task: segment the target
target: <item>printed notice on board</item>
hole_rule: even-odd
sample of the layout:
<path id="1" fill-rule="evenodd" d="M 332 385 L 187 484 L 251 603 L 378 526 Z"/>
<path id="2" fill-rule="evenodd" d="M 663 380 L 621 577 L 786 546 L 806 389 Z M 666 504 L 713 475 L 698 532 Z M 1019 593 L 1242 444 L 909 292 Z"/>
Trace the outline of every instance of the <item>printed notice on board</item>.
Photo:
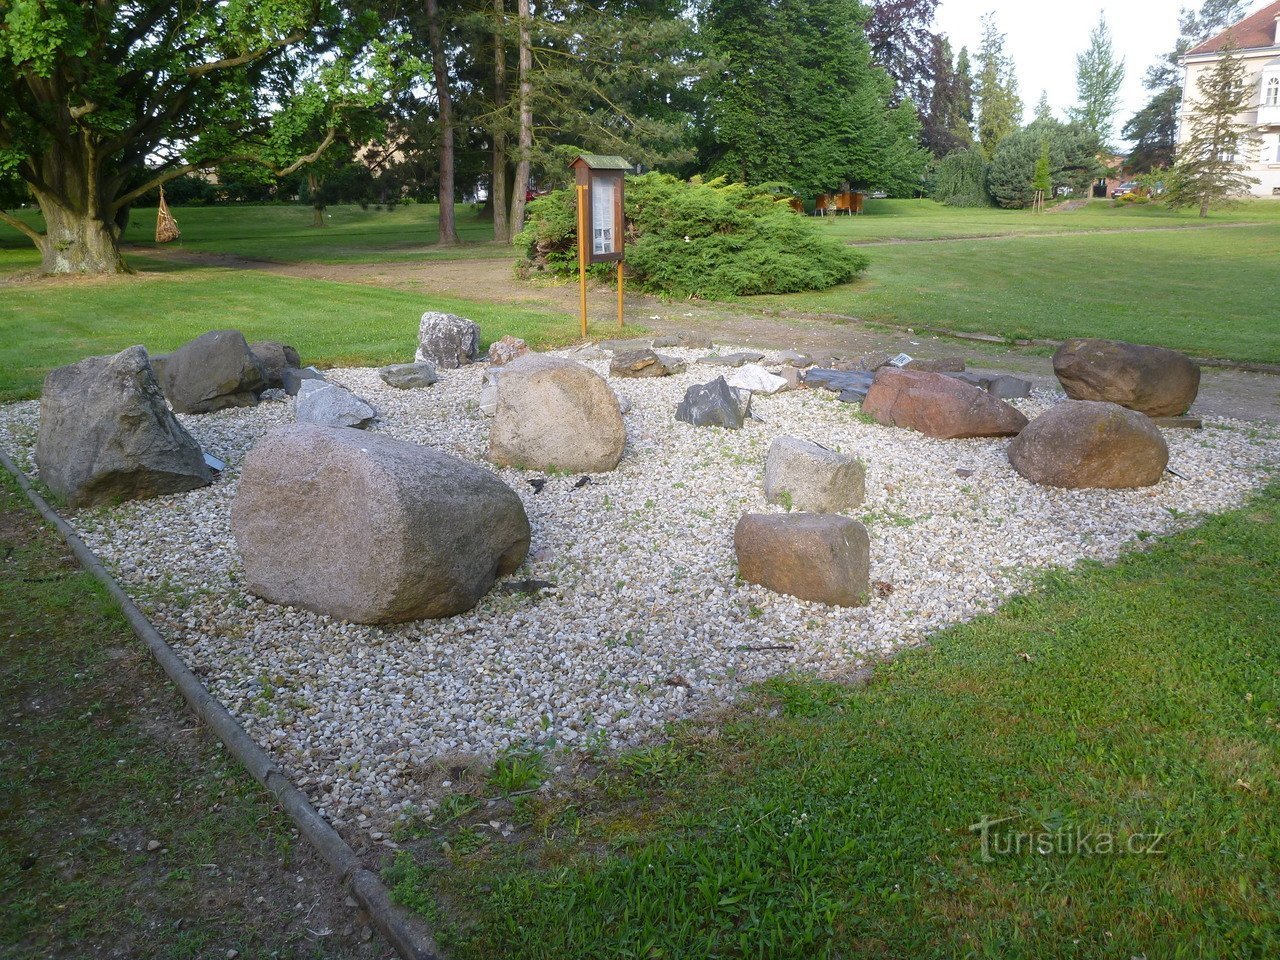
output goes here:
<path id="1" fill-rule="evenodd" d="M 614 240 L 614 196 L 615 186 L 613 181 L 601 178 L 596 180 L 592 187 L 592 252 L 596 255 L 613 253 L 615 249 Z"/>

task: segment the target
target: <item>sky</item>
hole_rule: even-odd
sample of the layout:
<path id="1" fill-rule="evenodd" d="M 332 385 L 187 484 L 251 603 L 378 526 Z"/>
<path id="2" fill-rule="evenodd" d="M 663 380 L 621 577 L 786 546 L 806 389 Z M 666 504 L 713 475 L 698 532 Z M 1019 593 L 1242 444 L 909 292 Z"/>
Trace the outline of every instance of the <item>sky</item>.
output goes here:
<path id="1" fill-rule="evenodd" d="M 1116 131 L 1149 100 L 1140 82 L 1149 64 L 1172 49 L 1178 34 L 1178 13 L 1182 6 L 1199 6 L 1199 0 L 1085 0 L 1079 4 L 1051 5 L 1040 0 L 941 0 L 936 17 L 937 29 L 949 36 L 954 51 L 967 44 L 972 55 L 980 43 L 980 19 L 987 11 L 995 11 L 998 26 L 1007 36 L 1007 49 L 1014 60 L 1021 93 L 1027 108 L 1023 119 L 1030 120 L 1042 90 L 1046 90 L 1055 114 L 1063 119 L 1066 109 L 1075 103 L 1075 55 L 1088 47 L 1089 35 L 1100 13 L 1109 23 L 1117 55 L 1125 60 L 1126 73 Z M 1268 0 L 1259 0 L 1248 7 L 1249 13 L 1265 5 Z M 1071 10 L 1074 16 L 1055 15 L 1054 10 Z"/>

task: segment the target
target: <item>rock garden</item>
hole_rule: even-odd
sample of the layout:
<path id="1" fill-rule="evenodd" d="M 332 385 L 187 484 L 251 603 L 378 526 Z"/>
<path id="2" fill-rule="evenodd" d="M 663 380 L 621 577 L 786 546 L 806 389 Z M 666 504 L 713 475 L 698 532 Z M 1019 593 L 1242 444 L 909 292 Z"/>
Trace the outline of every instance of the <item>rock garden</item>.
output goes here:
<path id="1" fill-rule="evenodd" d="M 1018 378 L 968 370 L 962 358 L 847 357 L 818 368 L 806 355 L 676 339 L 613 341 L 542 354 L 507 336 L 481 355 L 477 327 L 463 317 L 424 313 L 416 356 L 384 368 L 316 370 L 283 343 L 249 343 L 235 330 L 213 331 L 162 357 L 137 347 L 52 371 L 39 401 L 0 407 L 0 445 L 60 498 L 65 514 L 195 671 L 335 823 L 369 828 L 378 840 L 405 810 L 432 806 L 447 789 L 451 765 L 488 762 L 505 750 L 598 751 L 660 738 L 664 725 L 735 699 L 749 683 L 792 670 L 842 678 L 948 624 L 989 611 L 1048 567 L 1112 558 L 1148 538 L 1236 504 L 1280 464 L 1280 437 L 1242 422 L 1188 418 L 1200 371 L 1173 351 L 1103 340 L 1068 340 L 1053 358 L 1063 392 L 1034 391 Z"/>

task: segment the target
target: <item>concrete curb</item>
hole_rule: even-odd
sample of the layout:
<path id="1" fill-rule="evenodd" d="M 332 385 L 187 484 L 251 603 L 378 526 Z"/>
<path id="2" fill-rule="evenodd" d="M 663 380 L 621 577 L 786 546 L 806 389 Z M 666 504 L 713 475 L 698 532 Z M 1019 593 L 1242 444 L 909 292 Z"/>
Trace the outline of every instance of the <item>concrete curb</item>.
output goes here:
<path id="1" fill-rule="evenodd" d="M 376 873 L 365 868 L 356 854 L 332 826 L 328 824 L 223 705 L 209 693 L 196 675 L 184 664 L 88 546 L 50 506 L 8 455 L 0 450 L 0 463 L 8 470 L 46 521 L 53 525 L 84 568 L 103 584 L 120 606 L 133 631 L 144 644 L 200 720 L 210 728 L 226 748 L 286 811 L 301 833 L 337 875 L 350 894 L 369 915 L 373 923 L 404 960 L 439 960 L 440 956 L 428 924 L 396 904 Z"/>

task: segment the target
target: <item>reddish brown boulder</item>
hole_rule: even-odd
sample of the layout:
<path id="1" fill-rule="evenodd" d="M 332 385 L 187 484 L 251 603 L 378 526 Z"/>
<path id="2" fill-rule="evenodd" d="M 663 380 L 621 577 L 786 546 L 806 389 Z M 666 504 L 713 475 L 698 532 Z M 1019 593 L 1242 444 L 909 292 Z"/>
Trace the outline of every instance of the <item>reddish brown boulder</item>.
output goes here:
<path id="1" fill-rule="evenodd" d="M 743 579 L 779 593 L 836 606 L 861 606 L 869 601 L 869 538 L 865 527 L 859 522 L 834 514 L 790 513 L 786 514 L 746 514 L 738 522 L 734 537 L 740 575 Z"/>
<path id="2" fill-rule="evenodd" d="M 1167 445 L 1160 431 L 1147 416 L 1112 403 L 1068 400 L 1058 404 L 1029 424 L 1009 445 L 1007 453 L 1010 462 L 1020 475 L 1036 483 L 1065 488 L 1129 488 L 1153 485 L 1160 480 L 1167 466 L 1169 454 Z"/>
<path id="3" fill-rule="evenodd" d="M 1153 416 L 1179 416 L 1187 411 L 1196 398 L 1200 380 L 1200 368 L 1183 354 L 1165 348 L 1098 339 L 1072 339 L 1064 342 L 1053 355 L 1054 372 L 1070 399 L 1111 402 Z"/>
<path id="4" fill-rule="evenodd" d="M 1017 434 L 1028 422 L 1026 417 L 1013 406 L 992 396 L 983 389 L 938 373 L 920 372 L 885 367 L 879 370 L 862 406 L 862 411 L 882 424 L 908 428 L 939 439 L 1004 436 Z"/>

